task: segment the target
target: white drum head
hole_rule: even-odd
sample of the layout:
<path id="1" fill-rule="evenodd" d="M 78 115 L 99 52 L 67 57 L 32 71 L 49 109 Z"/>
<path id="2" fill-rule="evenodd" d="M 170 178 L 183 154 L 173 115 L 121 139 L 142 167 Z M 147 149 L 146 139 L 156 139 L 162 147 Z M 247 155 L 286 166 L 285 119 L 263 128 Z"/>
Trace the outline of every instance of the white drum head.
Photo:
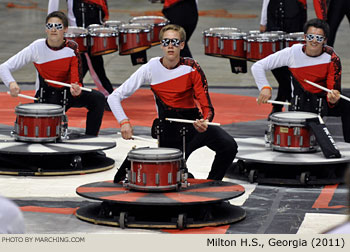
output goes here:
<path id="1" fill-rule="evenodd" d="M 168 24 L 169 22 L 169 20 L 164 17 L 160 16 L 140 16 L 138 17 L 134 17 L 129 20 L 130 23 L 149 24 L 147 25 L 159 25 L 159 26 Z"/>
<path id="2" fill-rule="evenodd" d="M 291 111 L 287 112 L 278 112 L 271 115 L 270 118 L 272 122 L 280 122 L 299 123 L 304 122 L 308 119 L 314 119 L 318 118 L 318 115 L 314 113 L 301 111 Z"/>
<path id="3" fill-rule="evenodd" d="M 68 35 L 68 37 L 72 37 L 74 35 L 78 36 L 81 35 L 87 35 L 88 31 L 88 30 L 82 27 L 70 26 L 69 26 L 66 33 L 65 34 L 66 38 Z"/>
<path id="4" fill-rule="evenodd" d="M 182 153 L 180 150 L 173 148 L 167 148 L 162 147 L 158 148 L 140 148 L 132 150 L 128 153 L 128 158 L 131 160 L 153 160 L 157 161 L 162 160 L 168 160 L 181 159 L 182 157 Z"/>
<path id="5" fill-rule="evenodd" d="M 242 31 L 238 28 L 230 27 L 216 27 L 212 28 L 208 28 L 210 29 L 204 31 L 204 34 L 208 36 L 214 36 L 218 37 L 231 34 L 234 33 L 239 33 Z"/>
<path id="6" fill-rule="evenodd" d="M 62 115 L 63 113 L 63 107 L 59 105 L 55 104 L 37 103 L 29 103 L 27 104 L 22 104 L 18 105 L 15 109 L 15 113 L 17 114 L 30 115 Z"/>
<path id="7" fill-rule="evenodd" d="M 135 23 L 132 23 L 128 24 L 124 24 L 120 26 L 120 32 L 129 33 L 135 33 L 146 32 L 150 32 L 152 28 L 152 26 L 151 25 Z"/>

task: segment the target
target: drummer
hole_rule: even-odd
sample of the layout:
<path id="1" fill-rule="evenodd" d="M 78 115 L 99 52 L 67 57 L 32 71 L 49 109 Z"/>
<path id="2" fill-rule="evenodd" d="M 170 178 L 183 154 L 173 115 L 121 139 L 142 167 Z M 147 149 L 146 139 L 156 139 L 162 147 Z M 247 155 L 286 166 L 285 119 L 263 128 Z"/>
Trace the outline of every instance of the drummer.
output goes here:
<path id="1" fill-rule="evenodd" d="M 341 83 L 341 63 L 339 58 L 332 47 L 327 46 L 326 44 L 329 33 L 329 26 L 325 21 L 318 19 L 312 19 L 305 23 L 304 28 L 304 33 L 306 44 L 296 44 L 268 56 L 252 65 L 251 70 L 256 83 L 260 92 L 258 99 L 258 104 L 265 103 L 271 98 L 271 87 L 266 77 L 266 72 L 280 67 L 287 66 L 292 74 L 291 83 L 293 86 L 292 110 L 306 111 L 316 113 L 321 109 L 321 116 L 341 116 L 343 129 L 343 135 L 345 142 L 350 142 L 350 102 L 340 99 Z M 325 87 L 332 91 L 327 93 L 311 85 L 304 81 L 305 79 Z"/>
<path id="2" fill-rule="evenodd" d="M 109 13 L 108 9 L 107 0 L 67 0 L 67 10 L 68 16 L 69 26 L 78 27 L 83 27 L 85 28 L 92 24 L 102 24 L 109 19 Z M 90 50 L 86 53 L 81 53 L 82 71 L 82 79 L 86 75 L 87 71 L 90 71 L 90 74 L 97 86 L 106 97 L 114 91 L 112 84 L 107 76 L 106 71 L 104 67 L 104 61 L 102 55 L 91 55 Z M 54 11 L 59 11 L 59 0 L 48 0 L 48 14 Z M 105 110 L 110 112 L 107 102 L 105 102 Z M 97 84 L 101 82 L 102 86 Z"/>
<path id="3" fill-rule="evenodd" d="M 100 128 L 104 111 L 104 106 L 105 98 L 100 92 L 93 90 L 90 92 L 82 92 L 81 87 L 82 85 L 80 73 L 80 59 L 77 50 L 77 44 L 73 41 L 64 41 L 64 33 L 67 29 L 68 25 L 68 20 L 65 14 L 59 11 L 56 11 L 49 14 L 46 18 L 46 30 L 47 38 L 39 39 L 35 41 L 2 64 L 0 66 L 0 77 L 4 83 L 10 90 L 11 96 L 17 97 L 21 90 L 11 73 L 21 68 L 32 61 L 37 71 L 37 77 L 35 85 L 36 91 L 36 97 L 39 97 L 41 88 L 43 88 L 43 102 L 47 103 L 63 105 L 63 91 L 66 90 L 66 111 L 71 107 L 84 107 L 88 109 L 86 124 L 86 135 L 90 135 L 97 136 Z M 44 82 L 44 79 L 53 80 L 72 84 L 72 88 L 68 88 Z"/>
<path id="4" fill-rule="evenodd" d="M 183 126 L 187 126 L 185 154 L 186 159 L 195 150 L 203 146 L 207 146 L 212 150 L 216 152 L 216 156 L 207 179 L 222 180 L 226 171 L 231 165 L 237 152 L 237 145 L 232 136 L 231 136 L 221 128 L 216 126 L 208 126 L 207 122 L 212 121 L 214 116 L 214 110 L 208 92 L 208 83 L 202 70 L 196 61 L 191 58 L 184 58 L 180 57 L 180 51 L 184 48 L 186 39 L 186 34 L 183 28 L 177 25 L 171 24 L 162 28 L 159 35 L 163 57 L 157 57 L 153 58 L 146 64 L 142 66 L 128 79 L 108 97 L 108 102 L 113 113 L 120 124 L 122 137 L 125 139 L 131 139 L 133 134 L 132 122 L 127 116 L 122 108 L 121 101 L 130 96 L 139 88 L 145 84 L 150 84 L 155 97 L 159 119 L 161 119 L 160 125 L 164 132 L 160 137 L 160 147 L 172 147 L 182 150 L 182 136 L 178 130 Z M 194 124 L 171 123 L 163 121 L 166 117 L 195 120 Z M 198 100 L 200 107 L 198 110 L 194 97 Z"/>

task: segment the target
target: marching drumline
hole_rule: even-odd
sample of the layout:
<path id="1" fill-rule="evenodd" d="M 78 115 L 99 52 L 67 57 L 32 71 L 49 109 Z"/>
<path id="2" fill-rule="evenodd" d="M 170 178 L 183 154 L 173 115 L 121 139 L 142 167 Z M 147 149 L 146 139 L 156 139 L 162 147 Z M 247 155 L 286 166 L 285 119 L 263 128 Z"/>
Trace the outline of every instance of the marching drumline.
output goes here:
<path id="1" fill-rule="evenodd" d="M 168 24 L 169 20 L 161 16 L 140 16 L 131 18 L 128 23 L 116 20 L 106 21 L 103 25 L 97 24 L 90 24 L 87 28 L 70 26 L 65 34 L 66 39 L 75 41 L 78 45 L 79 52 L 90 52 L 92 56 L 108 54 L 119 51 L 119 55 L 127 55 L 148 49 L 153 46 L 160 44 L 159 35 L 161 28 Z"/>
<path id="2" fill-rule="evenodd" d="M 265 32 L 263 33 L 256 31 L 242 32 L 239 28 L 229 27 L 218 27 L 214 28 L 210 28 L 204 31 L 203 32 L 204 52 L 206 55 L 220 57 L 237 59 L 241 60 L 256 61 L 261 59 L 286 47 L 289 47 L 297 43 L 305 43 L 304 35 L 302 32 L 292 33 L 287 33 L 280 31 Z"/>

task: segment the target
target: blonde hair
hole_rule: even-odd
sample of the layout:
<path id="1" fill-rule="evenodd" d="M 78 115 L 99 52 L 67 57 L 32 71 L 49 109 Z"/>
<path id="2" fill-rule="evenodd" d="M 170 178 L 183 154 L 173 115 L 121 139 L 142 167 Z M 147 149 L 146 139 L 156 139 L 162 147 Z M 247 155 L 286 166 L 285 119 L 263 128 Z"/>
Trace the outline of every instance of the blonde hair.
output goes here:
<path id="1" fill-rule="evenodd" d="M 164 33 L 169 30 L 171 30 L 179 32 L 180 36 L 180 40 L 183 41 L 187 40 L 186 39 L 186 34 L 185 30 L 181 26 L 174 24 L 171 24 L 164 26 L 161 30 L 159 34 L 159 39 L 162 40 L 163 38 Z"/>

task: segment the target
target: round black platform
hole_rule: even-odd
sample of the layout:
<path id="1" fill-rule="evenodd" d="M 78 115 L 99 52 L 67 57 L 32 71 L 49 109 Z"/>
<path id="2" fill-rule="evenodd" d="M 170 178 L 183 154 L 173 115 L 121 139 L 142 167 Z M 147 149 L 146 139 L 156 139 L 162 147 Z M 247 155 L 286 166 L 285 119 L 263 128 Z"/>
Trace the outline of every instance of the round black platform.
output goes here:
<path id="1" fill-rule="evenodd" d="M 226 202 L 222 202 L 214 204 L 195 206 L 178 207 L 162 206 L 135 206 L 129 207 L 125 205 L 115 204 L 109 204 L 105 202 L 100 203 L 93 203 L 85 207 L 79 208 L 76 213 L 77 218 L 95 224 L 112 226 L 124 228 L 145 228 L 172 229 L 197 228 L 211 226 L 225 225 L 237 222 L 245 218 L 246 215 L 245 210 L 240 207 L 234 206 Z"/>
<path id="2" fill-rule="evenodd" d="M 274 151 L 265 146 L 265 142 L 263 138 L 235 138 L 239 147 L 237 157 L 238 161 L 234 164 L 233 168 L 225 175 L 232 178 L 246 178 L 251 182 L 255 182 L 264 184 L 295 185 L 320 185 L 342 183 L 344 176 L 344 172 L 350 162 L 350 144 L 342 142 L 336 142 L 337 146 L 342 155 L 341 158 L 326 159 L 321 151 L 306 153 L 288 152 Z"/>
<path id="3" fill-rule="evenodd" d="M 50 176 L 83 174 L 104 171 L 113 168 L 115 163 L 113 159 L 106 157 L 104 150 L 112 148 L 116 146 L 116 142 L 111 139 L 99 137 L 77 137 L 55 143 L 36 143 L 15 141 L 11 136 L 0 136 L 0 174 L 5 175 L 43 176 Z"/>
<path id="4" fill-rule="evenodd" d="M 2 135 L 0 138 L 0 154 L 6 154 L 29 155 L 62 155 L 74 153 L 77 154 L 93 152 L 100 151 L 112 148 L 116 146 L 116 142 L 112 139 L 100 137 L 86 137 L 84 136 L 71 138 L 67 140 L 63 139 L 56 142 L 48 143 L 25 142 L 19 141 L 15 141 L 13 137 Z"/>
<path id="5" fill-rule="evenodd" d="M 142 192 L 130 190 L 123 187 L 122 184 L 116 184 L 111 181 L 96 182 L 80 186 L 76 189 L 77 194 L 83 197 L 96 200 L 100 200 L 112 203 L 116 203 L 130 205 L 146 205 L 179 206 L 205 204 L 216 203 L 238 197 L 246 191 L 243 186 L 227 182 L 210 180 L 188 179 L 190 185 L 186 188 L 179 191 L 159 192 Z"/>
<path id="6" fill-rule="evenodd" d="M 102 200 L 102 202 L 79 208 L 76 213 L 77 218 L 96 224 L 118 226 L 122 228 L 128 227 L 141 228 L 177 228 L 181 229 L 188 228 L 223 225 L 236 222 L 244 219 L 246 215 L 244 210 L 240 207 L 234 206 L 225 201 L 242 195 L 245 191 L 243 186 L 227 182 L 208 180 L 188 179 L 189 186 L 178 191 L 160 192 L 142 192 L 130 190 L 123 187 L 121 183 L 116 184 L 111 181 L 96 182 L 84 185 L 77 188 L 77 194 L 84 197 L 96 200 Z"/>

